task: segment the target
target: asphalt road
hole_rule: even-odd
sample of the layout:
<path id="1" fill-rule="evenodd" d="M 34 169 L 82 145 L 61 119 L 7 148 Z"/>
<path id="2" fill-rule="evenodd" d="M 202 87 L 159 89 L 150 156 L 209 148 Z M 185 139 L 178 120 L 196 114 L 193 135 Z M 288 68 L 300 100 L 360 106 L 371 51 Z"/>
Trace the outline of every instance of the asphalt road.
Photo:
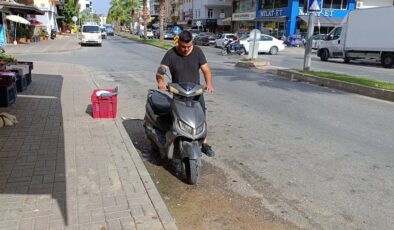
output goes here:
<path id="1" fill-rule="evenodd" d="M 316 54 L 316 50 L 314 50 L 312 57 L 311 69 L 318 71 L 330 71 L 335 72 L 372 79 L 389 82 L 394 82 L 394 68 L 388 69 L 383 68 L 380 64 L 375 61 L 365 61 L 357 60 L 347 64 L 341 59 L 331 59 L 327 62 L 322 62 Z M 286 68 L 291 68 L 302 69 L 304 60 L 304 48 L 286 47 L 284 51 L 280 52 L 276 55 L 260 54 L 257 58 L 263 60 L 270 61 L 271 65 Z M 220 50 L 211 46 L 212 47 L 203 47 L 204 51 L 213 55 L 217 55 Z M 235 59 L 239 59 L 240 57 L 236 55 L 225 58 Z"/>
<path id="2" fill-rule="evenodd" d="M 237 57 L 220 57 L 218 49 L 204 48 L 213 71 L 214 83 L 217 92 L 206 96 L 208 111 L 209 138 L 217 153 L 217 158 L 204 159 L 223 170 L 228 177 L 239 183 L 226 182 L 226 187 L 244 196 L 253 196 L 261 199 L 261 205 L 270 210 L 278 216 L 294 223 L 301 228 L 314 229 L 391 229 L 394 224 L 394 130 L 394 103 L 388 102 L 330 89 L 282 79 L 261 71 L 253 71 L 233 67 Z M 139 121 L 143 120 L 145 99 L 147 90 L 155 87 L 154 74 L 165 51 L 115 37 L 105 41 L 102 47 L 84 47 L 80 50 L 68 53 L 24 56 L 23 59 L 76 63 L 88 66 L 100 84 L 109 87 L 119 85 L 120 90 L 119 103 L 119 114 L 126 118 Z M 286 54 L 275 56 L 265 56 L 275 65 L 282 63 L 297 65 L 300 54 Z M 375 66 L 345 65 L 331 62 L 326 64 L 337 70 L 353 67 L 371 73 L 376 69 L 384 78 L 386 70 Z"/>

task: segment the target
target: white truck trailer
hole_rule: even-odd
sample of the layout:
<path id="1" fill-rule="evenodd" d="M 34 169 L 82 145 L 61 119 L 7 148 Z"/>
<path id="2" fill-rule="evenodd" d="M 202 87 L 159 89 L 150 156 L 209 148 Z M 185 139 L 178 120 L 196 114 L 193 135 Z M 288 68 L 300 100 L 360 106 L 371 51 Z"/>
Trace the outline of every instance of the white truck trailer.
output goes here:
<path id="1" fill-rule="evenodd" d="M 381 62 L 381 65 L 386 68 L 391 68 L 394 64 L 394 6 L 371 8 L 351 11 L 344 19 L 341 24 L 332 30 L 328 35 L 326 40 L 321 41 L 317 54 L 322 61 L 326 61 L 330 58 L 343 58 L 346 63 L 358 59 L 373 59 Z"/>

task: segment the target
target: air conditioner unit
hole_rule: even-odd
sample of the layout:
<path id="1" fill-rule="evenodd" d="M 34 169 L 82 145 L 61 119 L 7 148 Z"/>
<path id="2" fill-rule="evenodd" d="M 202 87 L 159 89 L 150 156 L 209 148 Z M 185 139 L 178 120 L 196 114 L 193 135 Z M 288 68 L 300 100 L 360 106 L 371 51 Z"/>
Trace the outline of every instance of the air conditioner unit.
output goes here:
<path id="1" fill-rule="evenodd" d="M 363 8 L 364 4 L 363 5 L 363 1 L 357 1 L 356 6 L 357 9 L 359 9 Z"/>

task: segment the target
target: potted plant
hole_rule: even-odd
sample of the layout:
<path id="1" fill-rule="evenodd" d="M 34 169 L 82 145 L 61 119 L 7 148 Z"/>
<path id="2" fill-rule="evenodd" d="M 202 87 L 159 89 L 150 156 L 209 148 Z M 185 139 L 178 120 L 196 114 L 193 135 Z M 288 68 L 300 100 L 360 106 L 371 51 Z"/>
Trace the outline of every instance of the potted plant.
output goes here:
<path id="1" fill-rule="evenodd" d="M 45 28 L 41 28 L 39 35 L 40 36 L 40 40 L 47 40 L 49 36 L 49 34 Z"/>
<path id="2" fill-rule="evenodd" d="M 0 62 L 13 63 L 17 61 L 15 57 L 13 55 L 5 53 L 0 53 Z"/>
<path id="3" fill-rule="evenodd" d="M 16 39 L 18 43 L 27 43 L 28 31 L 28 30 L 22 27 L 18 27 L 16 30 Z"/>

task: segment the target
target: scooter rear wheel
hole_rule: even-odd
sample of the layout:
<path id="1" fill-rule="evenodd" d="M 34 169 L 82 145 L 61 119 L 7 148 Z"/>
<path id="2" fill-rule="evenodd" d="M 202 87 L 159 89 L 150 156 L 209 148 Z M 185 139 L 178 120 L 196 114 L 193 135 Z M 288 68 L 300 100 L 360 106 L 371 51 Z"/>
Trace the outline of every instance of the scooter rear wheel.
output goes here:
<path id="1" fill-rule="evenodd" d="M 184 159 L 183 162 L 185 172 L 187 181 L 187 183 L 192 184 L 196 184 L 200 175 L 200 173 L 201 159 L 195 160 L 197 159 Z"/>

